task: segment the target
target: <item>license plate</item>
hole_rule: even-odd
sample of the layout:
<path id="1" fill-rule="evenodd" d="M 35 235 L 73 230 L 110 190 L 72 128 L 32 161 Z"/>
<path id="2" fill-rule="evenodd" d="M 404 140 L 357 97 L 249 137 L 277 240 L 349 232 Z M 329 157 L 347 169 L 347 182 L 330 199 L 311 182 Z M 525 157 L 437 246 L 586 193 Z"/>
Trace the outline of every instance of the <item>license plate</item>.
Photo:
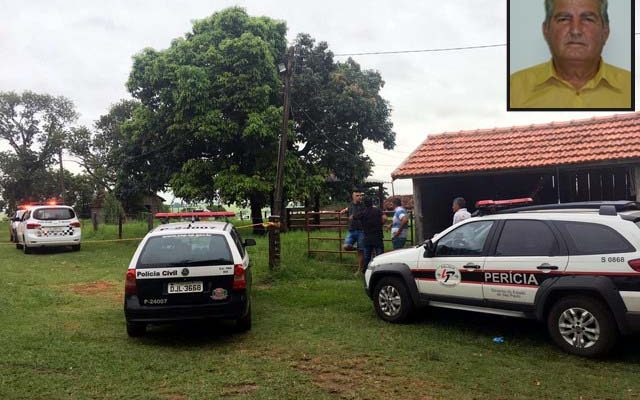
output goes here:
<path id="1" fill-rule="evenodd" d="M 168 284 L 168 294 L 192 293 L 197 293 L 203 291 L 203 282 L 199 281 L 194 281 L 192 282 L 177 282 Z"/>

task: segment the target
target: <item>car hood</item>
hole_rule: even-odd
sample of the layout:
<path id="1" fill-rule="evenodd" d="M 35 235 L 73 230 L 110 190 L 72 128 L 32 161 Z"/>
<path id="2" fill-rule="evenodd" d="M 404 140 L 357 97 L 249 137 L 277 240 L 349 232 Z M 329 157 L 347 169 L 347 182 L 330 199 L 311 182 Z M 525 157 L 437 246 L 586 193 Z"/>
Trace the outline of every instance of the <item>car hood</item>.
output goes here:
<path id="1" fill-rule="evenodd" d="M 419 252 L 423 250 L 421 246 L 419 247 L 414 247 L 391 251 L 380 255 L 375 257 L 372 262 L 376 265 L 386 263 L 400 262 L 403 263 L 411 263 L 416 261 L 418 257 Z"/>

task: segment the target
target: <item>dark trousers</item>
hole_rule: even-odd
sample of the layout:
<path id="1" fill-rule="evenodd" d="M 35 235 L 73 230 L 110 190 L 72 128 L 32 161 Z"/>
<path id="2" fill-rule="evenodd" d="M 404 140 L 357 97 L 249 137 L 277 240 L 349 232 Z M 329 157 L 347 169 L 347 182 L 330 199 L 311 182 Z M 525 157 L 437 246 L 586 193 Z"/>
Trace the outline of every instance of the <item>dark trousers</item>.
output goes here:
<path id="1" fill-rule="evenodd" d="M 373 258 L 375 256 L 382 254 L 384 251 L 384 246 L 382 242 L 374 244 L 365 244 L 364 249 L 364 270 L 366 271 L 369 263 Z"/>

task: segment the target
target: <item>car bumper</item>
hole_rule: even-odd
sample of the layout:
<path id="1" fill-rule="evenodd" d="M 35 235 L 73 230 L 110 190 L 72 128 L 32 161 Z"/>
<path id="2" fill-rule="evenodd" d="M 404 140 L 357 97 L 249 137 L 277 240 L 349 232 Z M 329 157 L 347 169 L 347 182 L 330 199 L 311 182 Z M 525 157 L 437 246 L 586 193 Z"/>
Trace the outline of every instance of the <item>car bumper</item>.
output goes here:
<path id="1" fill-rule="evenodd" d="M 25 235 L 25 241 L 28 247 L 47 247 L 64 246 L 68 246 L 77 245 L 81 243 L 81 234 L 77 234 L 70 236 L 57 236 L 49 237 L 33 235 Z"/>
<path id="2" fill-rule="evenodd" d="M 233 295 L 230 301 L 219 304 L 210 304 L 167 306 L 156 305 L 154 306 L 141 306 L 137 296 L 126 296 L 124 307 L 126 321 L 131 322 L 158 323 L 187 320 L 210 319 L 237 319 L 245 316 L 248 311 L 249 303 L 247 293 Z"/>

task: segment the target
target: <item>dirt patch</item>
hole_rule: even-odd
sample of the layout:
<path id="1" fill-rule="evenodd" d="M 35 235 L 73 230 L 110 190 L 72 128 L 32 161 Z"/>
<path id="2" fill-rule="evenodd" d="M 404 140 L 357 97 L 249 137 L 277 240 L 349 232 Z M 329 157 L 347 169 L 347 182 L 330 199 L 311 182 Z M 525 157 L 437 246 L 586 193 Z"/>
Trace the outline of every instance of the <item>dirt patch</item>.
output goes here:
<path id="1" fill-rule="evenodd" d="M 324 356 L 314 357 L 302 356 L 293 364 L 295 368 L 309 375 L 314 384 L 331 394 L 343 399 L 350 399 L 395 398 L 428 400 L 433 398 L 426 393 L 433 393 L 434 385 L 427 382 L 407 377 L 394 372 L 388 367 L 389 360 L 377 358 L 370 358 L 365 356 L 350 358 L 337 359 L 333 357 Z"/>
<path id="2" fill-rule="evenodd" d="M 223 396 L 233 396 L 244 395 L 252 393 L 260 387 L 254 383 L 245 383 L 243 384 L 237 384 L 228 386 L 224 388 L 221 394 Z"/>
<path id="3" fill-rule="evenodd" d="M 111 282 L 105 281 L 97 281 L 93 282 L 71 285 L 70 289 L 73 293 L 81 295 L 91 295 L 112 294 L 115 288 L 115 284 Z"/>
<path id="4" fill-rule="evenodd" d="M 122 303 L 124 298 L 122 287 L 111 282 L 107 281 L 97 281 L 93 282 L 83 283 L 65 286 L 66 289 L 77 295 L 86 296 L 98 296 L 110 298 L 113 302 Z"/>

